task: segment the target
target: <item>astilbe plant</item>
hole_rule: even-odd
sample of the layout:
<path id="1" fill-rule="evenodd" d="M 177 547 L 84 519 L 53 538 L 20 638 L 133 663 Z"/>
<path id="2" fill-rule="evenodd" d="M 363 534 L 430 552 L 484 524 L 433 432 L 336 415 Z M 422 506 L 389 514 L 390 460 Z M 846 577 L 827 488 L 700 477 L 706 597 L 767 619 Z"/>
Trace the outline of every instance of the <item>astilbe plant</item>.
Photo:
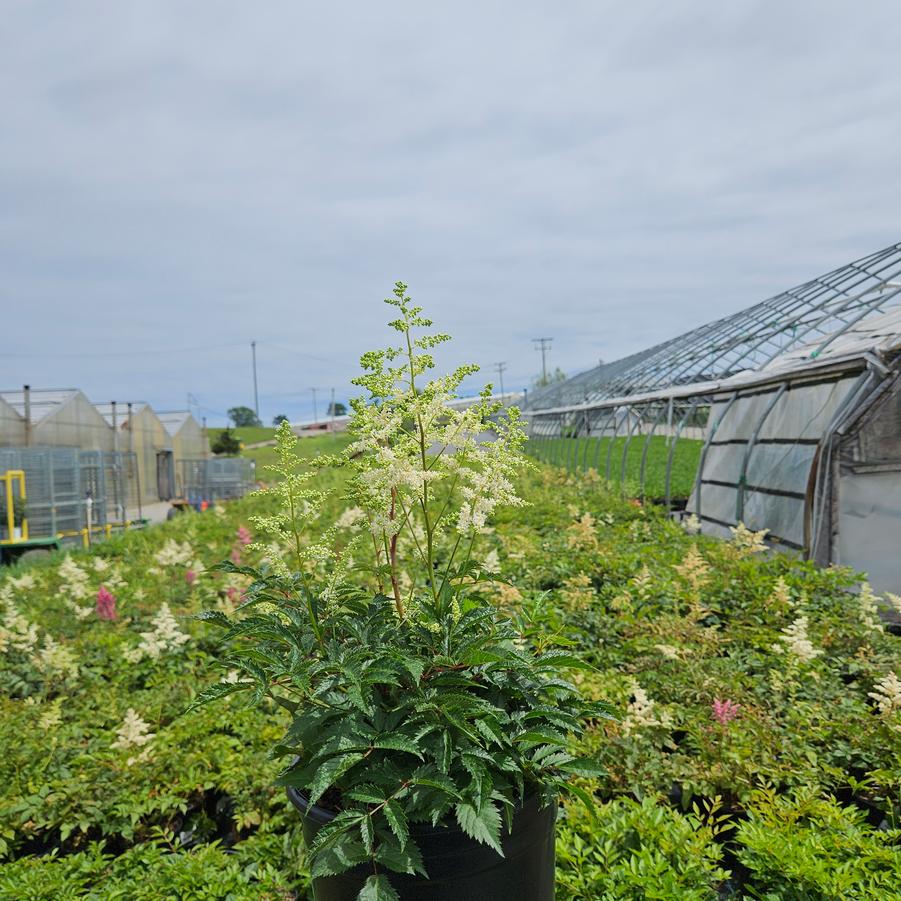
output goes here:
<path id="1" fill-rule="evenodd" d="M 313 877 L 338 874 L 363 863 L 371 873 L 361 897 L 396 898 L 385 871 L 427 875 L 410 826 L 456 822 L 466 834 L 502 853 L 502 832 L 525 797 L 538 793 L 543 804 L 554 804 L 561 789 L 576 793 L 593 810 L 590 796 L 568 782 L 572 775 L 597 775 L 595 764 L 571 756 L 568 747 L 588 719 L 610 716 L 605 704 L 587 701 L 562 674 L 582 662 L 541 635 L 525 612 L 500 611 L 480 583 L 492 566 L 479 562 L 479 539 L 498 505 L 521 505 L 512 480 L 525 462 L 520 452 L 525 436 L 516 408 L 502 412 L 490 399 L 490 385 L 467 410 L 450 406 L 462 381 L 478 369 L 466 365 L 443 377 L 427 378 L 434 365 L 430 350 L 449 338 L 421 332 L 431 326 L 399 282 L 389 302 L 398 312 L 391 326 L 400 336 L 400 345 L 362 356 L 363 375 L 355 381 L 367 394 L 352 403 L 351 443 L 341 457 L 320 457 L 303 468 L 295 453 L 296 438 L 284 422 L 277 435 L 279 512 L 254 520 L 256 528 L 290 551 L 259 570 L 222 563 L 222 567 L 253 577 L 244 603 L 231 619 L 218 610 L 202 616 L 226 628 L 224 666 L 244 674 L 235 682 L 222 682 L 199 696 L 198 704 L 244 690 L 260 703 L 273 701 L 290 715 L 284 738 L 272 753 L 290 759 L 279 783 L 299 789 L 308 802 L 333 809 L 335 818 L 319 831 L 309 853 Z M 345 498 L 355 512 L 314 542 L 305 537 L 301 524 L 321 515 L 327 496 L 321 469 L 327 465 L 346 469 Z M 355 534 L 340 552 L 335 549 L 348 524 Z"/>

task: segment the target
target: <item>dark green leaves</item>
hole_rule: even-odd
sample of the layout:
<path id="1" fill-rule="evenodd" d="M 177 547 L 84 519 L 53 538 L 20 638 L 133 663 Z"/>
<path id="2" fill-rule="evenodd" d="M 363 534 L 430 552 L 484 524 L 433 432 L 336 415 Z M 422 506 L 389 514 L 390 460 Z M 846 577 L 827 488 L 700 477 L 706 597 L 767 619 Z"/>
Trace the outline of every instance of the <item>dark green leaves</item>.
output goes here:
<path id="1" fill-rule="evenodd" d="M 423 873 L 415 832 L 420 823 L 458 824 L 467 835 L 501 853 L 502 815 L 509 818 L 526 793 L 537 792 L 549 801 L 571 775 L 594 776 L 600 772 L 591 762 L 578 761 L 570 752 L 571 738 L 581 732 L 586 712 L 599 713 L 562 674 L 580 662 L 568 651 L 550 650 L 538 655 L 522 642 L 517 624 L 475 597 L 461 598 L 457 613 L 447 587 L 437 601 L 424 600 L 412 621 L 400 624 L 390 598 L 353 596 L 321 607 L 315 632 L 306 613 L 310 603 L 283 580 L 269 585 L 263 578 L 255 584 L 255 595 L 271 606 L 255 606 L 230 627 L 225 640 L 231 644 L 228 660 L 253 681 L 215 685 L 197 702 L 252 688 L 256 700 L 277 701 L 290 719 L 276 752 L 298 757 L 295 765 L 280 777 L 279 784 L 296 787 L 311 804 L 336 808 L 334 819 L 320 830 L 311 850 L 310 863 L 314 876 L 337 874 L 362 863 L 374 867 L 362 898 L 393 898 L 393 890 L 383 872 Z M 210 621 L 225 626 L 222 616 L 212 615 Z"/>
<path id="2" fill-rule="evenodd" d="M 498 809 L 490 801 L 483 804 L 478 808 L 468 803 L 458 803 L 455 808 L 457 821 L 463 831 L 472 838 L 495 849 L 503 857 L 503 852 L 500 842 L 500 834 L 501 818 Z"/>
<path id="3" fill-rule="evenodd" d="M 409 830 L 405 813 L 401 805 L 396 801 L 392 800 L 385 803 L 384 811 L 385 816 L 393 833 L 397 839 L 400 847 L 403 851 L 409 838 Z"/>
<path id="4" fill-rule="evenodd" d="M 400 901 L 399 897 L 384 874 L 370 876 L 367 880 L 364 887 L 357 897 L 357 901 Z"/>

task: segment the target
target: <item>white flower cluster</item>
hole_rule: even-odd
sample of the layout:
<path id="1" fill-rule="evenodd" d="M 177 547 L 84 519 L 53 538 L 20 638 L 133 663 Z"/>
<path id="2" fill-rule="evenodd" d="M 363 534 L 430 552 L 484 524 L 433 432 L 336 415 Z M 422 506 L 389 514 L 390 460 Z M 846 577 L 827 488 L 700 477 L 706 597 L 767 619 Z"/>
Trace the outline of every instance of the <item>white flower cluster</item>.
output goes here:
<path id="1" fill-rule="evenodd" d="M 38 644 L 38 631 L 37 626 L 29 622 L 14 606 L 11 601 L 7 601 L 0 629 L 0 652 L 4 653 L 10 650 L 31 653 Z"/>
<path id="2" fill-rule="evenodd" d="M 873 591 L 868 582 L 862 582 L 861 589 L 858 600 L 861 621 L 864 626 L 871 631 L 882 632 L 884 628 L 880 620 L 879 612 L 878 597 Z"/>
<path id="3" fill-rule="evenodd" d="M 45 634 L 43 646 L 37 649 L 33 654 L 31 659 L 36 668 L 49 675 L 56 675 L 66 678 L 74 678 L 78 673 L 79 669 L 77 659 L 72 651 L 56 642 L 51 636 Z"/>
<path id="4" fill-rule="evenodd" d="M 815 647 L 808 637 L 808 616 L 800 616 L 791 625 L 782 630 L 782 635 L 780 639 L 781 644 L 773 644 L 772 649 L 778 653 L 786 653 L 794 657 L 801 662 L 806 663 L 810 662 L 823 653 Z"/>
<path id="5" fill-rule="evenodd" d="M 682 529 L 689 535 L 693 536 L 699 534 L 701 531 L 701 522 L 697 516 L 693 513 L 681 521 Z"/>
<path id="6" fill-rule="evenodd" d="M 678 659 L 680 655 L 679 649 L 673 646 L 666 644 L 658 644 L 653 647 L 664 657 L 670 659 Z"/>
<path id="7" fill-rule="evenodd" d="M 152 622 L 153 631 L 141 632 L 141 643 L 123 653 L 127 662 L 136 663 L 145 658 L 156 660 L 165 652 L 176 652 L 189 640 L 189 636 L 178 628 L 178 624 L 167 603 L 163 603 Z"/>
<path id="8" fill-rule="evenodd" d="M 779 608 L 787 608 L 793 606 L 793 602 L 788 584 L 781 575 L 775 582 L 771 593 L 768 600 L 769 605 Z"/>
<path id="9" fill-rule="evenodd" d="M 92 594 L 89 585 L 89 574 L 76 563 L 71 555 L 67 555 L 59 566 L 58 573 L 61 579 L 60 589 L 63 595 L 63 603 L 78 619 L 85 620 L 94 613 L 94 606 L 81 604 L 77 602 L 87 599 Z M 95 561 L 95 571 L 98 562 L 103 559 L 98 557 Z"/>
<path id="10" fill-rule="evenodd" d="M 194 552 L 188 542 L 177 542 L 173 539 L 168 539 L 157 553 L 154 559 L 158 565 L 164 567 L 183 566 L 187 564 L 191 561 Z"/>
<path id="11" fill-rule="evenodd" d="M 350 528 L 366 517 L 361 508 L 355 506 L 345 509 L 335 522 L 336 527 L 343 529 Z"/>
<path id="12" fill-rule="evenodd" d="M 138 747 L 144 747 L 143 751 L 138 755 L 127 760 L 128 765 L 138 762 L 146 762 L 150 756 L 149 744 L 155 737 L 155 733 L 149 732 L 149 726 L 134 709 L 129 708 L 122 723 L 116 732 L 117 738 L 111 745 L 112 749 L 125 750 Z"/>
<path id="13" fill-rule="evenodd" d="M 62 588 L 72 599 L 79 600 L 86 599 L 91 593 L 88 584 L 89 576 L 74 560 L 71 556 L 67 554 L 57 570 L 62 581 Z"/>
<path id="14" fill-rule="evenodd" d="M 881 716 L 888 717 L 897 712 L 901 712 L 901 679 L 892 671 L 874 684 L 874 691 L 869 693 L 869 697 L 873 698 L 877 705 Z M 901 725 L 894 727 L 901 731 Z"/>
<path id="15" fill-rule="evenodd" d="M 737 526 L 729 529 L 733 536 L 732 540 L 733 546 L 740 552 L 746 554 L 760 553 L 767 550 L 767 546 L 764 539 L 769 530 L 765 529 L 758 531 L 753 531 L 747 528 L 743 522 L 739 522 Z"/>
<path id="16" fill-rule="evenodd" d="M 650 727 L 659 727 L 668 729 L 672 727 L 672 719 L 670 714 L 662 708 L 657 702 L 650 698 L 645 690 L 639 685 L 637 681 L 633 681 L 632 691 L 633 699 L 628 705 L 626 715 L 622 721 L 621 726 L 623 734 L 627 736 L 638 729 Z"/>
<path id="17" fill-rule="evenodd" d="M 8 579 L 8 585 L 14 591 L 23 593 L 34 589 L 37 583 L 33 573 L 26 572 L 17 577 L 12 577 Z"/>
<path id="18" fill-rule="evenodd" d="M 507 475 L 509 463 L 504 456 L 483 451 L 479 453 L 481 468 L 459 467 L 459 473 L 461 482 L 460 491 L 464 499 L 457 517 L 457 531 L 463 535 L 485 532 L 488 518 L 499 505 L 522 506 L 524 502 L 516 493 L 513 485 Z"/>

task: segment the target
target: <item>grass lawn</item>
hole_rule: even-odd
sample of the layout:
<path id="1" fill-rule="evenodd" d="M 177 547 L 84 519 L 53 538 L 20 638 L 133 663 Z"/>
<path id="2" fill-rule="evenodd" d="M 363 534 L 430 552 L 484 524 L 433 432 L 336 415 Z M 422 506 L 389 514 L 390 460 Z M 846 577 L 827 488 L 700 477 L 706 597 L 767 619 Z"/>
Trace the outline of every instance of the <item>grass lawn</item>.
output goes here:
<path id="1" fill-rule="evenodd" d="M 620 483 L 623 472 L 623 456 L 627 441 L 626 437 L 612 438 L 535 438 L 526 448 L 541 460 L 563 466 L 570 470 L 595 469 L 600 475 Z M 645 436 L 637 436 L 628 442 L 625 463 L 625 480 L 631 492 L 655 499 L 662 499 L 666 493 L 666 472 L 670 446 L 667 437 L 654 435 L 648 445 L 644 479 L 644 490 L 640 490 L 642 460 L 646 441 Z M 701 440 L 680 438 L 674 453 L 671 478 L 671 498 L 687 500 L 693 487 L 703 445 Z"/>
<path id="2" fill-rule="evenodd" d="M 302 457 L 313 457 L 321 453 L 325 454 L 338 453 L 349 443 L 350 439 L 347 433 L 332 435 L 327 435 L 298 439 L 298 454 Z M 257 448 L 243 450 L 241 455 L 255 461 L 257 466 L 257 478 L 264 482 L 272 480 L 273 474 L 266 468 L 276 463 L 276 450 L 274 446 L 266 446 Z"/>
<path id="3" fill-rule="evenodd" d="M 234 429 L 232 431 L 239 441 L 246 445 L 274 439 L 276 429 L 272 427 L 243 427 Z M 207 431 L 208 437 L 211 443 L 215 441 L 226 429 L 210 428 Z"/>

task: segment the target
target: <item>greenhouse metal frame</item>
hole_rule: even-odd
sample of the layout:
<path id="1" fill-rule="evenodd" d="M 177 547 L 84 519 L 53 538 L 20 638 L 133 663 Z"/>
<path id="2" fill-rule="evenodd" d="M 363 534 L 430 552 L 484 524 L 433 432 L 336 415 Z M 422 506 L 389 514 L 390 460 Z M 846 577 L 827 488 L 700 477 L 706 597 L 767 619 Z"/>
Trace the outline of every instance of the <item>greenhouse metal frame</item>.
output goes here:
<path id="1" fill-rule="evenodd" d="M 741 522 L 753 529 L 768 529 L 771 540 L 823 563 L 835 562 L 875 571 L 875 580 L 888 590 L 901 591 L 901 565 L 889 548 L 901 544 L 901 244 L 897 244 L 740 312 L 620 361 L 607 364 L 530 395 L 525 412 L 535 455 L 570 468 L 588 469 L 669 506 L 681 505 L 698 517 L 704 531 L 722 535 Z M 696 472 L 688 490 L 673 491 L 674 464 L 681 453 L 697 454 Z M 653 486 L 648 484 L 648 459 L 653 454 L 665 475 Z"/>

